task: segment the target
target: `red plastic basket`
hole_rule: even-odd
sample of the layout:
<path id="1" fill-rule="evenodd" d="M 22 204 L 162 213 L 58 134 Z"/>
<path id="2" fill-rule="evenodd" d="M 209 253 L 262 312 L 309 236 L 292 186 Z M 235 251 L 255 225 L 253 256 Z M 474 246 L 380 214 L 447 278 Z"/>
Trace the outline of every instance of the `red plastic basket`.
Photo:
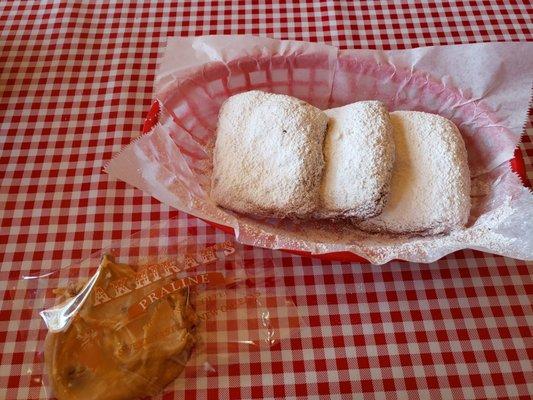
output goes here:
<path id="1" fill-rule="evenodd" d="M 323 260 L 347 262 L 361 262 L 368 263 L 368 260 L 349 252 L 334 252 L 322 254 L 313 254 L 309 252 L 293 250 L 283 249 L 281 250 L 294 254 L 310 257 L 315 257 Z M 530 183 L 527 178 L 525 164 L 520 149 L 517 147 L 514 153 L 514 158 L 510 160 L 511 168 L 520 178 L 525 187 L 531 187 Z M 158 121 L 159 115 L 159 104 L 156 100 L 151 107 L 144 122 L 143 129 L 143 133 L 148 133 Z M 215 223 L 211 221 L 202 219 L 203 220 L 211 225 L 220 229 L 227 233 L 234 234 L 233 228 Z"/>

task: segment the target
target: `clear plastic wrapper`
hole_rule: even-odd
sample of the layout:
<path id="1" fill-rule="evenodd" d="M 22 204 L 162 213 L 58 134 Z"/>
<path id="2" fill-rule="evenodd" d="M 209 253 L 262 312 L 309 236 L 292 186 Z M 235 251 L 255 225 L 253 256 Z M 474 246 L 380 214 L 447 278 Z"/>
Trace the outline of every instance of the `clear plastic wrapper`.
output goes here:
<path id="1" fill-rule="evenodd" d="M 239 242 L 270 248 L 306 251 L 317 254 L 347 251 L 379 264 L 395 259 L 419 262 L 431 262 L 457 250 L 470 248 L 526 260 L 533 259 L 533 196 L 508 166 L 525 125 L 530 97 L 533 66 L 530 43 L 484 43 L 468 45 L 439 46 L 395 51 L 359 50 L 340 50 L 326 45 L 244 36 L 206 36 L 170 39 L 155 82 L 155 97 L 160 106 L 159 122 L 150 133 L 139 138 L 120 152 L 105 168 L 109 174 L 147 192 L 164 203 L 209 221 L 232 228 Z M 374 235 L 363 233 L 349 222 L 279 220 L 246 217 L 220 208 L 209 197 L 212 166 L 211 150 L 215 138 L 218 113 L 221 104 L 230 95 L 252 89 L 292 95 L 323 109 L 339 106 L 360 100 L 382 100 L 390 110 L 416 110 L 439 114 L 450 119 L 459 127 L 466 144 L 472 180 L 472 209 L 468 225 L 450 234 L 430 237 Z"/>
<path id="2" fill-rule="evenodd" d="M 70 399 L 131 399 L 158 396 L 163 392 L 184 390 L 192 382 L 216 373 L 217 365 L 238 361 L 239 352 L 268 351 L 282 340 L 298 335 L 302 326 L 294 303 L 286 297 L 273 276 L 276 258 L 269 250 L 258 255 L 254 249 L 235 242 L 231 236 L 218 233 L 203 240 L 195 236 L 192 240 L 184 235 L 177 218 L 123 240 L 77 264 L 37 276 L 28 276 L 20 283 L 34 287 L 33 309 L 39 310 L 49 332 L 39 338 L 33 375 L 43 383 L 47 398 Z"/>

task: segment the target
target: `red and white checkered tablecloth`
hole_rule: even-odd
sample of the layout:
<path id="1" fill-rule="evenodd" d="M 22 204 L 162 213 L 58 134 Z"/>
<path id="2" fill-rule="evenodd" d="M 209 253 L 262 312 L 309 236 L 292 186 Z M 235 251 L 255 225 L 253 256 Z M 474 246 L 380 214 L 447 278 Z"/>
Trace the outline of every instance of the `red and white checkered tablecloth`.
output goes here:
<path id="1" fill-rule="evenodd" d="M 4 1 L 0 3 L 0 181 L 0 398 L 35 399 L 47 397 L 34 369 L 36 348 L 46 331 L 30 306 L 36 291 L 17 290 L 17 281 L 25 275 L 67 265 L 155 223 L 173 217 L 179 218 L 180 233 L 202 242 L 213 242 L 223 234 L 197 219 L 170 208 L 122 182 L 113 181 L 101 171 L 104 163 L 139 133 L 150 102 L 157 57 L 168 36 L 215 34 L 251 34 L 328 43 L 345 48 L 372 48 L 397 49 L 428 45 L 496 41 L 533 40 L 533 7 L 529 1 L 510 1 L 404 2 L 299 1 L 288 4 L 236 1 L 211 1 L 95 3 L 80 1 Z M 238 363 L 218 367 L 217 374 L 199 384 L 191 382 L 185 391 L 172 391 L 161 398 L 317 398 L 518 398 L 529 399 L 533 393 L 532 264 L 473 251 L 461 251 L 429 265 L 395 261 L 383 266 L 330 263 L 276 252 L 279 265 L 273 270 L 311 328 L 269 352 L 243 353 Z M 530 181 L 533 177 L 533 131 L 529 130 L 521 145 Z"/>

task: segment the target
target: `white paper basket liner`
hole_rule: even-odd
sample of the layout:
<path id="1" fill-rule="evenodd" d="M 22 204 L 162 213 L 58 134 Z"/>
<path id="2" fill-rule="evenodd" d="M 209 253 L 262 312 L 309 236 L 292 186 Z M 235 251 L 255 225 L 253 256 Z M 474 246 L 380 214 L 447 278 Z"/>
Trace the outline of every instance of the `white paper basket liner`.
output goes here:
<path id="1" fill-rule="evenodd" d="M 159 122 L 150 133 L 139 137 L 111 160 L 105 169 L 109 174 L 150 194 L 164 203 L 206 220 L 233 228 L 239 242 L 264 247 L 308 251 L 316 254 L 343 251 L 353 252 L 378 265 L 396 259 L 418 262 L 431 262 L 457 250 L 469 248 L 526 260 L 533 260 L 533 197 L 511 170 L 509 164 L 524 128 L 530 99 L 533 68 L 532 43 L 489 43 L 429 47 L 398 51 L 354 50 L 341 51 L 326 45 L 244 36 L 204 36 L 195 38 L 175 38 L 169 40 L 155 83 L 155 96 L 161 107 Z M 468 227 L 447 235 L 432 237 L 392 237 L 364 234 L 349 223 L 258 219 L 243 216 L 217 207 L 209 197 L 212 166 L 211 155 L 220 105 L 231 95 L 253 89 L 292 95 L 323 109 L 342 105 L 361 100 L 381 100 L 392 110 L 416 110 L 436 113 L 452 120 L 459 128 L 466 143 L 472 177 L 472 210 Z"/>

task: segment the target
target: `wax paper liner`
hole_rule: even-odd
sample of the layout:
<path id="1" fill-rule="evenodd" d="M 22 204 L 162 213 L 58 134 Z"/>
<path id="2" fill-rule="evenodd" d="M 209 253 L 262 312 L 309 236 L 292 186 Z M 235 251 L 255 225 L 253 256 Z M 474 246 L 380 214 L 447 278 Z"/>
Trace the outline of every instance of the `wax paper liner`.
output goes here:
<path id="1" fill-rule="evenodd" d="M 533 197 L 508 166 L 525 125 L 530 98 L 533 69 L 532 43 L 487 43 L 431 47 L 390 51 L 366 50 L 340 50 L 326 45 L 244 36 L 204 36 L 193 38 L 175 38 L 169 40 L 155 83 L 155 97 L 160 105 L 160 122 L 150 133 L 139 138 L 120 152 L 105 168 L 109 174 L 149 193 L 164 203 L 204 219 L 233 228 L 239 242 L 265 247 L 307 251 L 318 254 L 347 250 L 378 264 L 397 259 L 419 262 L 431 262 L 457 250 L 469 248 L 526 260 L 533 259 Z M 385 102 L 390 110 L 416 110 L 436 113 L 450 119 L 459 127 L 466 144 L 472 178 L 472 210 L 467 227 L 442 236 L 422 237 L 371 235 L 359 231 L 348 222 L 274 220 L 245 217 L 217 207 L 210 198 L 211 151 L 215 136 L 219 107 L 231 95 L 253 89 L 295 96 L 323 109 L 344 105 L 355 101 L 375 99 Z"/>
<path id="2" fill-rule="evenodd" d="M 95 295 L 98 285 L 99 274 L 109 273 L 109 269 L 100 269 L 103 255 L 114 257 L 114 262 L 138 266 L 136 280 L 126 281 L 113 278 L 104 291 L 109 300 L 102 300 L 111 307 L 98 321 L 99 325 L 118 314 L 130 314 L 129 322 L 116 324 L 116 332 L 132 355 L 139 353 L 141 361 L 151 357 L 147 349 L 151 346 L 167 346 L 174 340 L 178 340 L 173 330 L 163 326 L 154 326 L 156 334 L 145 336 L 142 341 L 131 333 L 142 319 L 144 312 L 151 313 L 158 304 L 166 301 L 165 288 L 172 293 L 172 281 L 176 284 L 175 290 L 187 290 L 197 318 L 194 331 L 195 343 L 189 355 L 174 361 L 184 364 L 185 368 L 176 380 L 164 390 L 180 392 L 194 386 L 202 386 L 209 377 L 215 375 L 221 364 L 238 363 L 243 353 L 276 350 L 282 340 L 298 337 L 302 329 L 307 329 L 307 324 L 299 316 L 295 304 L 285 293 L 283 283 L 276 279 L 279 256 L 273 250 L 261 250 L 238 243 L 231 234 L 217 233 L 199 241 L 184 234 L 178 218 L 174 218 L 139 232 L 132 236 L 119 241 L 79 262 L 64 268 L 55 269 L 37 276 L 27 276 L 17 282 L 15 291 L 25 291 L 26 309 L 32 312 L 32 321 L 43 327 L 41 316 L 51 332 L 65 332 L 85 304 L 95 310 L 99 307 Z M 47 399 L 53 397 L 54 391 L 45 364 L 45 332 L 41 331 L 36 345 L 32 373 L 35 382 L 41 382 Z M 79 347 L 95 352 L 93 348 L 104 340 L 94 332 L 99 332 L 98 327 L 89 329 L 79 324 L 75 328 Z M 141 368 L 124 367 L 122 382 L 106 382 L 111 385 L 119 384 L 126 390 L 134 381 L 143 380 Z M 146 379 L 154 395 L 162 390 L 161 384 Z M 81 356 L 69 358 L 73 368 L 88 357 L 81 352 Z M 65 293 L 78 294 L 64 301 Z M 188 282 L 186 288 L 182 289 L 179 282 Z M 136 297 L 136 292 L 145 288 L 143 294 Z M 107 383 L 99 382 L 95 391 Z M 99 356 L 91 356 L 91 365 Z M 136 286 L 139 281 L 143 284 L 142 289 Z"/>

